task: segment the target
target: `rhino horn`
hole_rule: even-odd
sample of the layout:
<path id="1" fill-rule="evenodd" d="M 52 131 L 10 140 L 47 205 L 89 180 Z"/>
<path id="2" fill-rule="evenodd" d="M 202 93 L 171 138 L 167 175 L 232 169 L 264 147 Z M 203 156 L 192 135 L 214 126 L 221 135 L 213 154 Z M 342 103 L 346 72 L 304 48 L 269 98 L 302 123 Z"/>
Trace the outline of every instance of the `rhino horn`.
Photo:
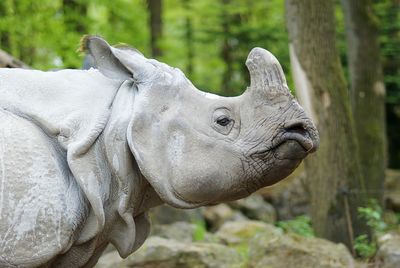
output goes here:
<path id="1" fill-rule="evenodd" d="M 284 73 L 281 66 L 279 62 L 273 54 L 266 50 L 258 47 L 251 50 L 246 61 L 246 65 L 249 71 L 250 75 L 251 84 L 250 85 L 250 90 L 254 92 L 258 92 L 267 90 L 267 92 L 269 88 L 279 88 L 283 90 L 283 91 L 287 91 L 288 89 Z"/>

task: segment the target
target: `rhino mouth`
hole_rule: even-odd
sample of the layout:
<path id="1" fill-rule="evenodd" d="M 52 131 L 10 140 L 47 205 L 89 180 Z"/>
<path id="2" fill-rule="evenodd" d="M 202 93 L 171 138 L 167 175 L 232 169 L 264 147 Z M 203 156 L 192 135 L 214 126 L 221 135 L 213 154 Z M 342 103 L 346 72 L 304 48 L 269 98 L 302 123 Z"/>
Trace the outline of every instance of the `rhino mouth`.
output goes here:
<path id="1" fill-rule="evenodd" d="M 286 123 L 281 134 L 277 139 L 272 149 L 274 153 L 275 158 L 283 160 L 284 159 L 290 159 L 297 160 L 305 158 L 308 154 L 317 150 L 318 144 L 316 129 L 306 121 L 299 121 L 297 120 Z"/>

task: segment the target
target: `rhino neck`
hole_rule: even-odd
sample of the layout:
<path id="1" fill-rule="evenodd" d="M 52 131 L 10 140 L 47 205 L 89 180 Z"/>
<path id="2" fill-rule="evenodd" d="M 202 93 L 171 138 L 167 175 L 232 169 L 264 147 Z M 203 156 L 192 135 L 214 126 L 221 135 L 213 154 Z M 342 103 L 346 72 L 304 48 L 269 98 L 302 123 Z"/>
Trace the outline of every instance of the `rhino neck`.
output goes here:
<path id="1" fill-rule="evenodd" d="M 101 146 L 110 174 L 111 178 L 108 196 L 109 200 L 105 201 L 104 207 L 106 217 L 103 237 L 112 243 L 118 250 L 121 256 L 126 256 L 133 251 L 143 243 L 149 231 L 149 225 L 145 213 L 148 209 L 162 203 L 153 189 L 141 173 L 133 156 L 129 148 L 126 134 L 135 100 L 134 90 L 130 82 L 124 82 L 119 89 L 113 102 L 109 119 L 105 128 L 97 142 Z"/>

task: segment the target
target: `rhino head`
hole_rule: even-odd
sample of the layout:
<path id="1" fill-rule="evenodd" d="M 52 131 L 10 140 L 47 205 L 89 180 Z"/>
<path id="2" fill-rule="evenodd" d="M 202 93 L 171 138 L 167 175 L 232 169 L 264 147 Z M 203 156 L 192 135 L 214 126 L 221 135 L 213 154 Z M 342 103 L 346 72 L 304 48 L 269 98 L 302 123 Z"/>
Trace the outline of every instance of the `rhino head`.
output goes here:
<path id="1" fill-rule="evenodd" d="M 185 76 L 180 70 L 152 59 L 148 59 L 133 49 L 125 47 L 111 47 L 102 38 L 92 36 L 84 39 L 85 49 L 93 58 L 97 68 L 106 76 L 123 81 L 131 81 L 134 97 L 134 107 L 125 107 L 133 110 L 126 134 L 130 149 L 141 172 L 162 200 L 175 207 L 190 208 L 242 198 L 261 188 L 275 183 L 289 175 L 309 153 L 314 152 L 318 146 L 319 138 L 314 124 L 290 93 L 281 67 L 277 59 L 269 52 L 261 48 L 254 48 L 248 56 L 246 63 L 250 73 L 251 84 L 242 95 L 235 97 L 223 97 L 198 90 Z"/>

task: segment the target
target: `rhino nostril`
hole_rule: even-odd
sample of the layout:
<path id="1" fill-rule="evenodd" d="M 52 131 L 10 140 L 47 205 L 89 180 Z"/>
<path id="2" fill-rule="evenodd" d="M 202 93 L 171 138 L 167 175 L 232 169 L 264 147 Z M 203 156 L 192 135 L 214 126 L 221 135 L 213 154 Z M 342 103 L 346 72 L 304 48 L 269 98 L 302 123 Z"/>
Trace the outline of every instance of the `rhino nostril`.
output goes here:
<path id="1" fill-rule="evenodd" d="M 298 120 L 292 120 L 285 123 L 283 127 L 285 132 L 284 136 L 284 140 L 294 140 L 301 144 L 304 149 L 308 152 L 312 150 L 314 146 L 314 143 L 311 137 L 311 134 L 309 130 L 309 126 L 306 121 L 297 119 Z"/>
<path id="2" fill-rule="evenodd" d="M 296 120 L 297 121 L 290 121 L 285 123 L 284 126 L 285 131 L 293 133 L 298 133 L 302 135 L 306 135 L 308 133 L 306 124 L 304 121 L 300 121 Z"/>

